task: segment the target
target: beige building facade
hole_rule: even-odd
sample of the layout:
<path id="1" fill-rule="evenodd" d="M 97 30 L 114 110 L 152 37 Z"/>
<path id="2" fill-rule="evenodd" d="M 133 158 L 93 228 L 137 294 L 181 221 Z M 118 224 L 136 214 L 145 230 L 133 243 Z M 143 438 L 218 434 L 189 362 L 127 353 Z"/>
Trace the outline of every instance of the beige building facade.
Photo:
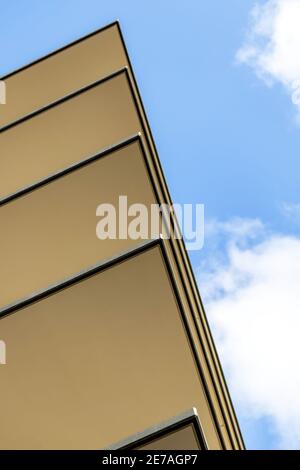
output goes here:
<path id="1" fill-rule="evenodd" d="M 8 97 L 0 113 L 0 241 L 1 253 L 0 276 L 0 339 L 6 343 L 7 363 L 0 366 L 0 448 L 7 449 L 243 449 L 244 445 L 184 243 L 174 236 L 178 227 L 175 216 L 171 213 L 171 238 L 165 239 L 163 220 L 155 237 L 149 240 L 115 239 L 99 240 L 96 236 L 96 208 L 101 202 L 116 206 L 120 195 L 126 195 L 130 204 L 172 204 L 157 152 L 129 59 L 119 24 L 113 23 L 3 78 Z"/>

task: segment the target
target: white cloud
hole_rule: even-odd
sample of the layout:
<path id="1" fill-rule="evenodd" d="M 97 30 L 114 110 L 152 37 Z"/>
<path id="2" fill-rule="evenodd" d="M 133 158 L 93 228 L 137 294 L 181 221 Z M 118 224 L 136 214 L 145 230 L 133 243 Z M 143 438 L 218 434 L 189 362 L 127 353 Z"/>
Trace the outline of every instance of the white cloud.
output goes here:
<path id="1" fill-rule="evenodd" d="M 258 235 L 265 233 L 265 227 L 263 223 L 258 219 L 249 219 L 236 217 L 226 221 L 220 221 L 213 219 L 209 220 L 205 225 L 205 231 L 206 235 L 211 236 L 216 236 L 219 234 L 223 236 L 225 234 L 230 237 L 231 242 L 235 242 L 240 243 L 244 241 L 249 241 L 249 239 L 257 238 Z"/>
<path id="2" fill-rule="evenodd" d="M 275 81 L 283 84 L 291 96 L 293 102 L 300 112 L 300 0 L 269 0 L 261 4 L 256 4 L 251 13 L 249 30 L 244 44 L 237 53 L 237 58 L 239 62 L 245 63 L 252 67 L 258 76 L 264 80 L 267 84 L 271 84 Z"/>
<path id="3" fill-rule="evenodd" d="M 286 202 L 281 205 L 281 207 L 282 213 L 290 220 L 296 224 L 299 224 L 300 222 L 300 203 L 288 203 Z"/>
<path id="4" fill-rule="evenodd" d="M 281 448 L 300 448 L 300 265 L 300 238 L 269 233 L 259 221 L 240 221 L 242 227 L 250 227 L 251 240 L 246 241 L 246 235 L 243 228 L 241 245 L 236 236 L 237 220 L 217 225 L 225 237 L 222 250 L 226 252 L 226 258 L 218 256 L 222 251 L 212 254 L 211 261 L 202 266 L 198 276 L 200 288 L 222 361 L 227 375 L 231 390 L 240 410 L 246 416 L 254 419 L 271 417 Z"/>

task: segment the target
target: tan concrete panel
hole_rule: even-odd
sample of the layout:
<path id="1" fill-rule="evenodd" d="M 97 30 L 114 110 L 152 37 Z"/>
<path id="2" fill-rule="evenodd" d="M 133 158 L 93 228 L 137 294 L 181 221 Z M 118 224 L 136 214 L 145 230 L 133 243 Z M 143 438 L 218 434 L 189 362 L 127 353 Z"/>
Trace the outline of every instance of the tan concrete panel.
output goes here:
<path id="1" fill-rule="evenodd" d="M 153 426 L 127 438 L 111 445 L 106 450 L 155 450 L 208 450 L 207 442 L 205 436 L 198 414 L 197 410 L 193 408 L 179 415 L 172 417 L 166 421 L 157 423 Z"/>
<path id="2" fill-rule="evenodd" d="M 24 116 L 46 105 L 123 67 L 128 65 L 127 59 L 119 31 L 118 25 L 115 23 L 110 26 L 84 38 L 25 68 L 4 78 L 7 90 L 7 104 L 0 107 L 0 127 Z"/>
<path id="3" fill-rule="evenodd" d="M 167 269 L 160 246 L 152 245 L 109 267 L 81 280 L 18 310 L 0 319 L 1 337 L 7 344 L 7 364 L 0 368 L 0 413 L 1 417 L 0 436 L 0 445 L 2 449 L 27 448 L 82 448 L 91 449 L 104 448 L 110 444 L 164 420 L 194 406 L 197 408 L 210 448 L 219 448 L 219 443 L 204 394 L 182 315 L 173 290 L 171 274 Z"/>
<path id="4" fill-rule="evenodd" d="M 96 236 L 96 225 L 100 218 L 96 216 L 96 207 L 102 203 L 113 204 L 118 213 L 119 195 L 127 195 L 129 204 L 144 203 L 147 207 L 156 202 L 149 178 L 139 137 L 113 151 L 102 154 L 97 158 L 76 169 L 15 199 L 0 207 L 0 251 L 1 255 L 0 274 L 0 308 L 16 301 L 74 274 L 123 250 L 140 242 L 132 239 L 99 240 Z"/>
<path id="5" fill-rule="evenodd" d="M 146 444 L 136 447 L 136 450 L 201 450 L 194 428 L 192 424 L 188 424 L 180 429 L 170 432 Z"/>
<path id="6" fill-rule="evenodd" d="M 120 141 L 140 131 L 141 127 L 132 94 L 130 90 L 126 72 L 121 72 L 112 78 L 87 89 L 70 99 L 66 100 L 28 120 L 23 122 L 0 133 L 0 149 L 1 153 L 0 164 L 0 198 L 31 184 L 80 160 Z"/>

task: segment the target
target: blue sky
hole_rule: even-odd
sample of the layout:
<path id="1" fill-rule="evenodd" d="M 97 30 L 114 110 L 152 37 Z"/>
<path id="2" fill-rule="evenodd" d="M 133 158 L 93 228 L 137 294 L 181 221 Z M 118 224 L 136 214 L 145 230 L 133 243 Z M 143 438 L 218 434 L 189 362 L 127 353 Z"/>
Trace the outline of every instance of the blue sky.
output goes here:
<path id="1" fill-rule="evenodd" d="M 115 0 L 106 1 L 86 0 L 0 1 L 1 11 L 0 50 L 0 74 L 3 75 L 116 19 L 120 20 L 122 28 L 173 200 L 179 203 L 204 203 L 207 228 L 204 250 L 190 254 L 218 346 L 248 448 L 300 447 L 299 377 L 294 375 L 293 365 L 300 352 L 290 336 L 299 327 L 297 285 L 299 279 L 300 243 L 299 168 L 300 130 L 297 107 L 292 103 L 291 92 L 300 65 L 300 56 L 291 57 L 299 66 L 296 70 L 281 65 L 281 43 L 285 47 L 285 22 L 297 14 L 300 22 L 299 0 L 285 0 L 290 7 L 289 12 L 282 9 L 282 0 L 252 0 L 202 1 L 154 0 L 146 2 Z M 292 49 L 288 47 L 289 54 L 299 50 L 296 30 Z M 282 321 L 287 323 L 282 341 Z M 254 332 L 259 330 L 264 332 L 259 340 Z M 262 364 L 257 351 L 267 358 Z M 277 358 L 279 343 L 283 353 Z M 274 292 L 279 292 L 280 298 L 274 298 Z"/>

